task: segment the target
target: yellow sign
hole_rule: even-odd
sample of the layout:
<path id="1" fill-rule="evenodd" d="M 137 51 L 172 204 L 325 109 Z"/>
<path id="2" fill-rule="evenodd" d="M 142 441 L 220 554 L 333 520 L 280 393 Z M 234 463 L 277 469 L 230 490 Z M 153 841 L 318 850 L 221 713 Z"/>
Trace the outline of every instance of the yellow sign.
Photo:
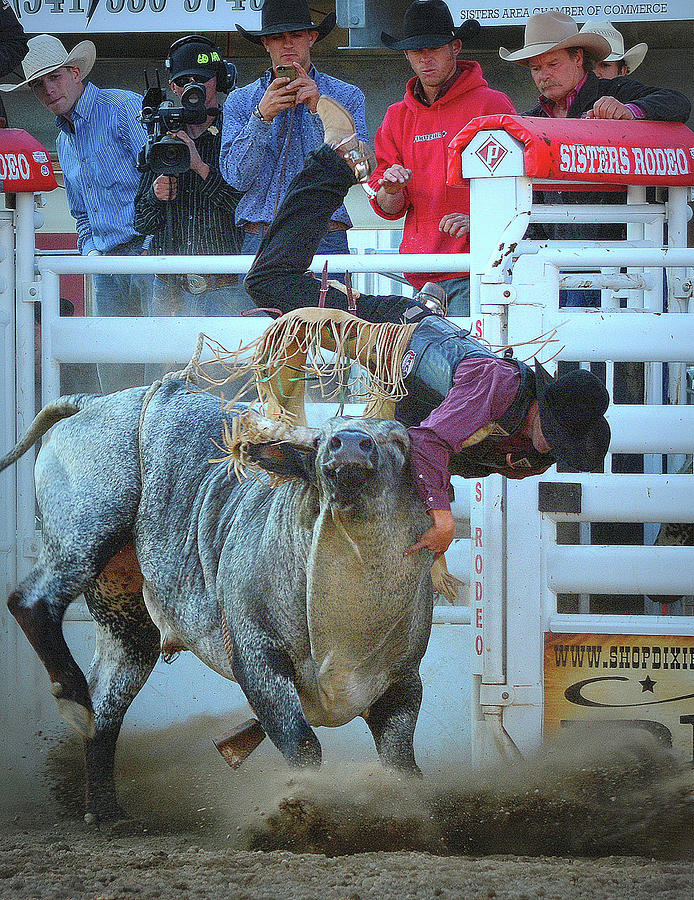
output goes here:
<path id="1" fill-rule="evenodd" d="M 671 749 L 680 760 L 694 765 L 694 637 L 663 636 L 545 633 L 544 687 L 545 699 L 544 724 L 545 736 L 551 736 L 561 728 L 576 722 L 628 723 L 645 728 Z"/>

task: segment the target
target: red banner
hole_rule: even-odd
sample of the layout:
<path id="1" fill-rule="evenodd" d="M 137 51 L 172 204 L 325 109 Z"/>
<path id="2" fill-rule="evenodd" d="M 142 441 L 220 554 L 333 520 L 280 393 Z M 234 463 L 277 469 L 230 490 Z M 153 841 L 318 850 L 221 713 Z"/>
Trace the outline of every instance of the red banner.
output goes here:
<path id="1" fill-rule="evenodd" d="M 56 188 L 57 184 L 49 154 L 43 146 L 31 135 L 21 129 L 0 129 L 0 192 L 9 193 L 50 191 Z"/>
<path id="2" fill-rule="evenodd" d="M 587 119 L 560 119 L 496 115 L 474 118 L 449 144 L 448 183 L 458 185 L 467 183 L 461 173 L 461 153 L 480 131 L 503 131 L 524 144 L 525 175 L 534 178 L 600 183 L 687 186 L 694 185 L 694 133 L 683 124 L 647 121 Z"/>

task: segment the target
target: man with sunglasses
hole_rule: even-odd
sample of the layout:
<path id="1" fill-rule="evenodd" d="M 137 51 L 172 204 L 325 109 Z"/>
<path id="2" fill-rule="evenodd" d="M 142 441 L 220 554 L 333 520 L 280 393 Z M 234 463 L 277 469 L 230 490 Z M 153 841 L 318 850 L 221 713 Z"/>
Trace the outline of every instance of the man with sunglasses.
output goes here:
<path id="1" fill-rule="evenodd" d="M 222 113 L 218 101 L 218 92 L 226 92 L 230 86 L 225 64 L 217 48 L 206 38 L 192 35 L 174 42 L 166 61 L 171 92 L 180 99 L 187 85 L 196 83 L 205 89 L 206 120 L 199 124 L 186 124 L 171 134 L 188 146 L 191 167 L 180 175 L 157 174 L 147 171 L 143 174 L 135 201 L 135 226 L 141 233 L 152 235 L 149 255 L 226 255 L 240 253 L 239 233 L 234 224 L 235 210 L 241 195 L 222 178 L 219 169 L 222 123 Z M 236 275 L 162 275 L 155 276 L 149 314 L 158 316 L 175 315 L 234 315 L 252 306 Z M 148 366 L 147 375 L 150 379 L 155 374 Z"/>

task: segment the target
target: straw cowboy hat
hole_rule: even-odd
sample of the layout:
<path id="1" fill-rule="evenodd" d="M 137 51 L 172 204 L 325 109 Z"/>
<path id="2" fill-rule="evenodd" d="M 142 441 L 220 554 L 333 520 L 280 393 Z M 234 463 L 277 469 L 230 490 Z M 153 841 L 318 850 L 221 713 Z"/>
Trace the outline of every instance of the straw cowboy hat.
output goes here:
<path id="1" fill-rule="evenodd" d="M 17 84 L 8 84 L 0 85 L 0 90 L 8 92 L 27 86 L 31 81 L 66 66 L 74 66 L 79 67 L 81 76 L 85 77 L 91 70 L 96 58 L 96 48 L 93 42 L 87 40 L 79 43 L 68 53 L 61 41 L 52 35 L 42 34 L 28 40 L 28 51 L 22 63 L 25 80 Z"/>
<path id="2" fill-rule="evenodd" d="M 577 25 L 572 18 L 560 12 L 551 11 L 530 16 L 526 25 L 524 35 L 524 46 L 519 50 L 512 52 L 503 47 L 499 49 L 499 55 L 503 60 L 528 66 L 530 59 L 550 51 L 578 47 L 583 48 L 595 61 L 602 61 L 610 52 L 610 44 L 606 38 L 591 32 L 579 33 Z"/>
<path id="3" fill-rule="evenodd" d="M 623 62 L 627 68 L 628 75 L 634 72 L 643 61 L 648 50 L 648 44 L 641 42 L 625 52 L 624 45 L 624 39 L 621 33 L 608 21 L 596 21 L 594 22 L 586 22 L 580 30 L 580 33 L 592 33 L 600 35 L 608 41 L 612 52 L 602 61 L 607 62 Z"/>
<path id="4" fill-rule="evenodd" d="M 257 32 L 250 32 L 237 23 L 236 28 L 243 37 L 256 44 L 262 44 L 261 37 L 273 35 L 310 30 L 318 31 L 318 41 L 322 40 L 335 27 L 336 21 L 336 16 L 334 12 L 327 14 L 319 24 L 313 24 L 311 14 L 307 0 L 265 0 L 262 10 L 261 23 L 261 30 Z"/>
<path id="5" fill-rule="evenodd" d="M 441 47 L 457 39 L 463 41 L 477 35 L 481 27 L 475 19 L 468 19 L 456 28 L 448 5 L 442 0 L 416 0 L 406 10 L 403 20 L 403 37 L 398 39 L 383 31 L 380 38 L 384 45 L 394 50 L 409 50 Z"/>

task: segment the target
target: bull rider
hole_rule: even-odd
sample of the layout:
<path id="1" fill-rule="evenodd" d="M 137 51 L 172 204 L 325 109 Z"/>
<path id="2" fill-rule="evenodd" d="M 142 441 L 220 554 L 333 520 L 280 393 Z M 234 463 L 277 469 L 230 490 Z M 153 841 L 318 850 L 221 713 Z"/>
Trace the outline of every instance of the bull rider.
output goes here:
<path id="1" fill-rule="evenodd" d="M 604 415 L 610 402 L 605 386 L 587 370 L 576 370 L 554 380 L 537 360 L 533 369 L 519 360 L 498 357 L 464 331 L 433 311 L 421 293 L 411 300 L 402 296 L 355 294 L 357 317 L 369 321 L 415 324 L 401 367 L 407 396 L 395 406 L 395 417 L 408 427 L 411 445 L 411 466 L 418 491 L 433 523 L 409 552 L 426 548 L 441 556 L 454 538 L 454 521 L 449 498 L 450 474 L 479 478 L 496 472 L 514 479 L 543 473 L 555 462 L 572 471 L 601 471 L 610 440 L 610 429 Z M 376 162 L 367 147 L 356 138 L 354 122 L 348 112 L 330 97 L 320 97 L 317 110 L 323 122 L 326 143 L 309 155 L 303 169 L 295 178 L 262 241 L 257 257 L 245 280 L 246 290 L 258 307 L 274 307 L 284 313 L 321 304 L 330 309 L 347 310 L 349 301 L 343 287 L 321 285 L 307 270 L 332 214 L 342 203 L 351 185 L 367 182 Z"/>

